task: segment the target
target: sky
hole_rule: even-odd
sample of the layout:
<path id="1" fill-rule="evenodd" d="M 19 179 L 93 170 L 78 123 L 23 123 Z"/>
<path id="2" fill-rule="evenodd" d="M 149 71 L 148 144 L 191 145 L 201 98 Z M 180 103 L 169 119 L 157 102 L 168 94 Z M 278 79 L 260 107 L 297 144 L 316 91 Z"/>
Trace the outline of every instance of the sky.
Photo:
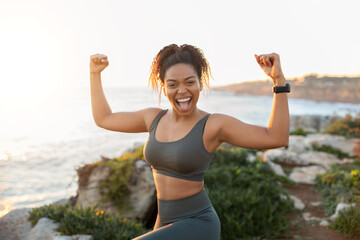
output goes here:
<path id="1" fill-rule="evenodd" d="M 0 104 L 12 102 L 13 106 L 20 106 L 25 101 L 36 104 L 53 95 L 79 88 L 89 87 L 89 59 L 91 54 L 100 53 L 107 55 L 110 64 L 102 74 L 103 87 L 147 86 L 151 62 L 161 48 L 172 43 L 181 44 L 192 44 L 202 49 L 210 64 L 215 81 L 210 81 L 210 86 L 224 85 L 251 80 L 267 79 L 267 77 L 256 63 L 254 55 L 275 52 L 280 55 L 283 72 L 287 78 L 297 77 L 314 72 L 321 74 L 342 75 L 360 75 L 360 22 L 358 12 L 360 5 L 358 0 L 303 0 L 299 1 L 283 0 L 232 1 L 192 0 L 173 1 L 157 0 L 136 0 L 132 1 L 110 0 L 104 1 L 52 0 L 0 0 L 0 66 L 1 70 L 0 85 Z"/>

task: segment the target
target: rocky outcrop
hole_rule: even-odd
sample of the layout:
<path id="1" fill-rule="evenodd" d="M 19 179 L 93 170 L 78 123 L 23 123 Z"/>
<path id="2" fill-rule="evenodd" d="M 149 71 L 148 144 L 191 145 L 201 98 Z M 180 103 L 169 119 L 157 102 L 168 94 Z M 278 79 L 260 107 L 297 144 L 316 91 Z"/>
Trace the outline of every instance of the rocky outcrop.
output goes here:
<path id="1" fill-rule="evenodd" d="M 262 157 L 263 161 L 267 162 L 270 168 L 278 175 L 282 176 L 288 176 L 284 172 L 282 166 L 286 167 L 289 179 L 298 184 L 305 184 L 309 185 L 314 184 L 317 175 L 325 173 L 334 164 L 339 164 L 350 163 L 354 160 L 350 158 L 339 159 L 336 155 L 313 150 L 313 146 L 321 147 L 326 145 L 345 153 L 352 157 L 356 149 L 358 139 L 347 139 L 341 136 L 336 136 L 328 134 L 310 134 L 306 136 L 289 136 L 289 144 L 287 148 L 270 149 L 261 154 L 257 154 L 257 157 Z M 303 210 L 302 217 L 306 221 L 318 222 L 319 226 L 326 227 L 335 219 L 339 216 L 339 212 L 349 208 L 350 204 L 340 203 L 337 205 L 336 212 L 333 216 L 324 218 L 312 216 L 311 213 L 307 212 L 304 204 L 301 200 L 291 194 L 290 197 L 294 202 L 294 206 L 296 209 Z M 319 207 L 321 202 L 310 202 L 309 205 L 313 207 Z"/>
<path id="2" fill-rule="evenodd" d="M 305 139 L 305 145 L 309 147 L 313 145 L 321 146 L 324 145 L 328 145 L 336 149 L 338 149 L 352 157 L 354 156 L 354 150 L 356 143 L 359 140 L 355 138 L 353 139 L 347 139 L 343 136 L 339 136 L 327 134 L 309 134 Z"/>
<path id="3" fill-rule="evenodd" d="M 330 217 L 331 220 L 334 220 L 340 216 L 340 212 L 345 211 L 351 207 L 351 206 L 355 206 L 355 203 L 351 204 L 343 203 L 338 203 L 337 207 L 336 208 L 335 213 L 331 216 Z"/>
<path id="4" fill-rule="evenodd" d="M 69 199 L 62 199 L 52 204 L 57 205 L 64 204 L 71 202 L 75 205 L 86 207 L 97 205 L 108 213 L 118 214 L 124 217 L 145 221 L 153 221 L 155 211 L 155 218 L 157 210 L 156 205 L 156 191 L 152 173 L 150 166 L 144 160 L 134 160 L 134 169 L 128 185 L 130 192 L 129 199 L 130 197 L 131 208 L 120 212 L 112 202 L 102 202 L 102 194 L 105 190 L 100 188 L 99 183 L 110 176 L 111 170 L 107 167 L 100 165 L 84 165 L 83 173 L 79 178 L 78 182 L 79 186 L 76 197 L 72 197 Z M 3 240 L 36 240 L 46 239 L 53 240 L 87 240 L 92 239 L 90 235 L 84 235 L 62 236 L 56 230 L 59 224 L 48 218 L 41 218 L 33 228 L 28 220 L 29 213 L 31 209 L 27 208 L 25 209 L 17 209 L 10 212 L 0 219 L 0 239 Z"/>
<path id="5" fill-rule="evenodd" d="M 83 176 L 79 176 L 79 187 L 77 193 L 77 198 L 76 205 L 84 207 L 89 207 L 97 204 L 102 209 L 106 212 L 118 215 L 125 217 L 144 221 L 148 220 L 149 216 L 154 209 L 156 209 L 156 191 L 151 168 L 145 161 L 138 159 L 140 160 L 134 160 L 134 171 L 129 182 L 128 187 L 130 191 L 129 198 L 130 208 L 120 211 L 111 201 L 105 202 L 102 201 L 103 197 L 102 195 L 107 189 L 101 189 L 99 185 L 101 181 L 107 179 L 111 173 L 110 168 L 99 165 L 95 166 L 90 172 L 89 175 Z M 84 168 L 89 167 L 85 165 Z"/>
<path id="6" fill-rule="evenodd" d="M 93 236 L 89 235 L 79 235 L 65 236 L 61 236 L 59 232 L 56 231 L 57 227 L 58 229 L 59 224 L 48 218 L 40 218 L 37 223 L 26 236 L 23 240 L 91 240 Z"/>
<path id="7" fill-rule="evenodd" d="M 6 215 L 0 219 L 0 239 L 3 240 L 88 240 L 92 239 L 90 235 L 79 235 L 65 236 L 61 235 L 56 230 L 59 224 L 48 218 L 41 218 L 32 229 L 31 224 L 28 219 L 31 208 L 23 208 L 21 209 L 16 209 L 11 211 Z M 64 204 L 68 202 L 68 200 L 61 200 L 54 204 Z"/>
<path id="8" fill-rule="evenodd" d="M 313 115 L 291 115 L 290 118 L 290 130 L 292 131 L 299 127 L 311 132 L 324 131 L 330 123 L 330 120 L 335 117 L 331 116 Z"/>
<path id="9" fill-rule="evenodd" d="M 297 183 L 312 184 L 313 184 L 316 177 L 316 175 L 325 173 L 326 171 L 326 169 L 320 166 L 309 166 L 307 167 L 299 167 L 293 168 L 293 170 L 289 176 L 290 179 Z"/>
<path id="10" fill-rule="evenodd" d="M 25 238 L 27 234 L 31 229 L 31 224 L 28 220 L 28 216 L 31 209 L 29 208 L 22 208 L 20 209 L 16 209 L 11 211 L 0 219 L 0 239 L 3 240 L 20 240 Z"/>
<path id="11" fill-rule="evenodd" d="M 356 77 L 332 76 L 334 77 L 326 76 L 319 76 L 316 74 L 309 74 L 298 78 L 287 79 L 291 86 L 291 91 L 288 95 L 289 98 L 296 98 L 305 99 L 322 102 L 333 102 L 360 103 L 360 77 Z M 212 88 L 214 90 L 228 91 L 236 94 L 260 96 L 273 96 L 271 89 L 273 82 L 269 79 L 267 80 L 249 81 L 223 86 Z"/>

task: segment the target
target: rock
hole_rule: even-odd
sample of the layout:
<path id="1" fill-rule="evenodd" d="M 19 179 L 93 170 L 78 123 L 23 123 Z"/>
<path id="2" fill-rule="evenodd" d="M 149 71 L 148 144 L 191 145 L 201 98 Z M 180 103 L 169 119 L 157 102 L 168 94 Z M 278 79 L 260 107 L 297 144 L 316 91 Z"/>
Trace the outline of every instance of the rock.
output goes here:
<path id="1" fill-rule="evenodd" d="M 110 172 L 110 168 L 102 166 L 97 166 L 92 169 L 90 174 L 87 180 L 83 180 L 83 176 L 79 176 L 78 190 L 77 191 L 78 197 L 75 205 L 79 205 L 83 207 L 89 207 L 93 205 L 99 204 L 100 208 L 104 209 L 108 212 L 116 212 L 116 208 L 114 209 L 111 205 L 107 204 L 100 203 L 102 199 L 102 195 L 99 191 L 98 184 L 99 186 L 100 181 L 105 179 L 109 176 Z"/>
<path id="2" fill-rule="evenodd" d="M 354 162 L 354 159 L 348 158 L 344 158 L 338 163 L 341 164 L 350 164 Z"/>
<path id="3" fill-rule="evenodd" d="M 264 160 L 267 161 L 280 162 L 289 164 L 300 165 L 308 165 L 309 163 L 305 160 L 299 157 L 299 155 L 295 152 L 290 151 L 281 149 L 269 149 L 271 150 L 266 150 L 264 153 Z"/>
<path id="4" fill-rule="evenodd" d="M 254 162 L 256 160 L 256 156 L 252 154 L 248 154 L 246 158 L 246 160 L 250 162 Z"/>
<path id="5" fill-rule="evenodd" d="M 320 200 L 319 202 L 310 202 L 310 205 L 313 206 L 320 206 L 321 204 Z"/>
<path id="6" fill-rule="evenodd" d="M 316 175 L 321 174 L 323 174 L 326 170 L 326 169 L 320 166 L 309 166 L 307 167 L 299 167 L 293 168 L 293 170 L 289 177 L 289 178 L 297 183 L 313 184 L 315 179 Z"/>
<path id="7" fill-rule="evenodd" d="M 45 218 L 40 218 L 37 223 L 32 230 L 28 233 L 24 239 L 25 240 L 91 240 L 93 236 L 89 235 L 79 235 L 65 236 L 56 231 L 59 225 L 59 223 L 57 223 L 51 219 L 47 218 L 43 217 Z"/>
<path id="8" fill-rule="evenodd" d="M 339 203 L 336 208 L 335 213 L 331 216 L 330 217 L 331 220 L 334 220 L 339 217 L 339 214 L 340 212 L 345 210 L 351 207 L 351 206 L 355 206 L 355 203 L 351 204 L 343 203 Z"/>
<path id="9" fill-rule="evenodd" d="M 98 204 L 99 207 L 108 213 L 120 215 L 123 217 L 131 218 L 141 220 L 148 218 L 149 212 L 153 211 L 155 205 L 156 208 L 156 191 L 151 168 L 144 160 L 134 160 L 134 171 L 132 174 L 128 187 L 130 191 L 130 202 L 132 209 L 124 210 L 120 212 L 118 208 L 111 202 L 102 202 L 102 197 L 98 186 L 100 182 L 108 177 L 110 173 L 110 169 L 108 167 L 100 166 L 95 166 L 90 172 L 89 170 L 88 180 L 83 180 L 79 175 L 79 181 L 78 198 L 75 204 L 83 207 L 87 207 Z"/>
<path id="10" fill-rule="evenodd" d="M 309 148 L 305 143 L 306 136 L 290 135 L 289 138 L 288 150 L 299 154 L 305 152 L 309 150 Z"/>
<path id="11" fill-rule="evenodd" d="M 27 235 L 24 239 L 25 240 L 45 240 L 54 239 L 55 236 L 60 236 L 60 233 L 56 232 L 56 228 L 58 228 L 59 224 L 54 222 L 52 219 L 46 218 L 40 218 L 37 223 L 34 227 Z"/>
<path id="12" fill-rule="evenodd" d="M 152 209 L 156 203 L 156 190 L 152 172 L 151 168 L 145 161 L 141 160 L 135 161 L 136 171 L 135 177 L 136 181 L 129 185 L 130 193 L 131 191 L 130 200 L 134 211 L 129 217 L 136 216 L 137 219 L 143 220 L 147 218 L 149 214 L 153 209 Z"/>
<path id="13" fill-rule="evenodd" d="M 326 220 L 322 219 L 324 220 L 320 220 L 322 221 L 318 224 L 321 226 L 326 227 L 330 225 L 330 223 Z"/>
<path id="14" fill-rule="evenodd" d="M 294 206 L 296 209 L 303 210 L 305 207 L 305 205 L 300 199 L 293 195 L 290 195 L 290 197 L 294 202 Z"/>
<path id="15" fill-rule="evenodd" d="M 306 130 L 307 131 L 321 131 L 325 130 L 330 123 L 330 121 L 332 117 L 331 116 L 313 115 L 291 115 L 290 118 L 290 130 L 292 131 L 298 127 L 300 127 Z"/>
<path id="16" fill-rule="evenodd" d="M 307 221 L 322 221 L 323 219 L 316 217 L 310 215 L 312 214 L 308 212 L 304 212 L 302 215 L 306 222 Z"/>
<path id="17" fill-rule="evenodd" d="M 309 152 L 302 153 L 299 157 L 305 161 L 303 162 L 309 162 L 307 163 L 313 164 L 320 165 L 326 168 L 326 169 L 330 169 L 330 166 L 334 164 L 338 164 L 342 161 L 332 154 L 326 153 L 327 152 L 311 151 L 307 151 Z"/>
<path id="18" fill-rule="evenodd" d="M 282 176 L 286 176 L 286 175 L 283 170 L 281 166 L 277 164 L 272 162 L 273 161 L 267 161 L 267 162 L 269 166 L 275 174 Z"/>
<path id="19" fill-rule="evenodd" d="M 321 146 L 324 145 L 329 145 L 334 148 L 346 153 L 351 157 L 355 156 L 354 155 L 353 150 L 358 139 L 347 139 L 343 136 L 332 135 L 328 134 L 308 134 L 305 140 L 306 147 L 307 145 L 311 150 L 313 145 Z"/>
<path id="20" fill-rule="evenodd" d="M 20 209 L 16 209 L 11 211 L 0 219 L 0 239 L 3 240 L 12 240 L 23 239 L 26 235 L 31 229 L 31 224 L 28 220 L 29 212 L 32 210 L 29 208 L 22 208 Z"/>

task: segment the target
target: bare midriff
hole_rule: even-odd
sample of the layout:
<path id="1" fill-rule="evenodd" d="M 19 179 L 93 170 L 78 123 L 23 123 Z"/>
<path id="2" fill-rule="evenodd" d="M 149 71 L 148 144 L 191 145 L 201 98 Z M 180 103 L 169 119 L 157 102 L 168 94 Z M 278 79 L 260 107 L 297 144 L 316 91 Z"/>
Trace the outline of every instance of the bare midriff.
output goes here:
<path id="1" fill-rule="evenodd" d="M 204 181 L 194 181 L 176 178 L 153 172 L 154 179 L 157 192 L 157 198 L 164 200 L 174 200 L 188 197 L 196 194 L 202 191 L 204 187 Z"/>

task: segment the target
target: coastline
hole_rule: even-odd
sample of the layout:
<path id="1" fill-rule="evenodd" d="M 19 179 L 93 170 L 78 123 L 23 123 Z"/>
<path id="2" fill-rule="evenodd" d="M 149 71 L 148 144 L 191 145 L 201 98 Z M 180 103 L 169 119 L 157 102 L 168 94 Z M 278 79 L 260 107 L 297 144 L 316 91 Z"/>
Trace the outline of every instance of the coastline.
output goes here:
<path id="1" fill-rule="evenodd" d="M 356 104 L 360 103 L 360 77 L 332 77 L 324 76 L 320 77 L 316 74 L 310 74 L 299 78 L 287 79 L 291 86 L 291 91 L 288 95 L 289 98 L 293 98 L 310 100 L 318 102 L 335 102 Z M 232 92 L 238 95 L 269 96 L 272 96 L 273 94 L 271 89 L 273 85 L 272 80 L 268 79 L 264 80 L 249 81 L 211 88 L 213 89 L 211 90 Z"/>

